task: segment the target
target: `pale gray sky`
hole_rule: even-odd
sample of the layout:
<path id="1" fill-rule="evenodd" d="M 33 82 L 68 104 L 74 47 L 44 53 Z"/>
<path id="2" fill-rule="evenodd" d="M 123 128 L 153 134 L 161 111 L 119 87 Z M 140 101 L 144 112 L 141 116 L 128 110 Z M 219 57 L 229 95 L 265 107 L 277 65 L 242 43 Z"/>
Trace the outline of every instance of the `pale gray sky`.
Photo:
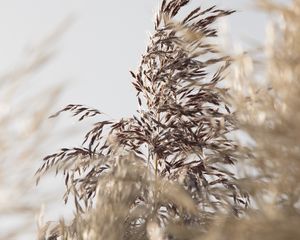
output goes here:
<path id="1" fill-rule="evenodd" d="M 146 47 L 149 34 L 152 30 L 154 13 L 158 5 L 158 0 L 112 0 L 108 1 L 92 0 L 0 0 L 0 73 L 5 72 L 17 63 L 26 59 L 26 52 L 31 46 L 36 44 L 54 29 L 67 16 L 72 15 L 76 16 L 74 23 L 66 33 L 57 46 L 58 53 L 51 63 L 34 75 L 33 88 L 39 88 L 43 85 L 68 81 L 68 85 L 60 102 L 61 105 L 72 103 L 80 103 L 95 107 L 117 118 L 122 116 L 132 114 L 136 107 L 136 102 L 129 72 L 130 69 L 135 69 L 139 62 L 141 55 Z M 256 39 L 261 39 L 264 33 L 264 27 L 265 19 L 264 15 L 249 11 L 249 6 L 255 1 L 245 0 L 220 0 L 200 1 L 194 0 L 193 5 L 203 4 L 207 6 L 214 4 L 226 8 L 237 9 L 239 13 L 227 18 L 232 33 L 230 37 L 236 41 L 250 37 Z"/>

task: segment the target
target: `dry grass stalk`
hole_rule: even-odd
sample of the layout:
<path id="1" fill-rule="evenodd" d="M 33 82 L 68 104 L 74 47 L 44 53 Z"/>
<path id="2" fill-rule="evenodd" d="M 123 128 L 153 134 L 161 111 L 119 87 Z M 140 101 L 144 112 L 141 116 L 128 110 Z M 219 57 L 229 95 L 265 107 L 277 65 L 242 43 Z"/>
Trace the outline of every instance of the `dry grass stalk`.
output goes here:
<path id="1" fill-rule="evenodd" d="M 61 92 L 62 88 L 58 86 L 52 86 L 42 90 L 35 89 L 31 89 L 29 78 L 48 63 L 52 58 L 54 54 L 54 50 L 53 46 L 69 24 L 69 19 L 60 25 L 51 35 L 47 37 L 37 45 L 32 47 L 31 51 L 26 55 L 26 59 L 22 63 L 0 77 L 0 154 L 1 158 L 0 165 L 0 214 L 1 220 L 0 235 L 0 239 L 24 239 L 25 236 L 32 236 L 34 231 L 35 221 L 35 217 L 40 209 L 40 202 L 48 203 L 51 198 L 45 192 L 42 196 L 31 190 L 35 188 L 34 169 L 37 163 L 36 160 L 40 158 L 42 154 L 43 144 L 49 140 L 49 124 L 44 121 L 55 104 Z"/>
<path id="2" fill-rule="evenodd" d="M 269 1 L 260 1 L 259 5 L 264 11 L 274 14 L 273 25 L 268 29 L 269 37 L 265 50 L 266 56 L 259 57 L 242 56 L 242 64 L 237 67 L 237 77 L 234 87 L 233 102 L 236 107 L 240 127 L 250 136 L 255 144 L 250 147 L 251 157 L 245 160 L 243 168 L 247 174 L 240 185 L 251 193 L 253 205 L 242 219 L 234 219 L 226 217 L 221 218 L 210 230 L 205 239 L 211 240 L 226 239 L 268 239 L 300 239 L 299 225 L 300 221 L 300 148 L 300 130 L 299 126 L 300 118 L 299 110 L 300 78 L 300 50 L 299 46 L 300 30 L 300 0 L 295 0 L 288 4 L 282 5 Z M 255 63 L 258 58 L 262 63 L 258 65 Z M 263 80 L 255 78 L 263 75 Z"/>
<path id="3" fill-rule="evenodd" d="M 70 149 L 63 148 L 60 152 L 45 157 L 43 166 L 37 171 L 38 178 L 51 169 L 62 171 L 65 176 L 66 193 L 65 198 L 66 202 L 70 193 L 74 196 L 76 211 L 73 223 L 69 226 L 61 222 L 48 239 L 57 239 L 60 235 L 67 239 L 153 239 L 154 234 L 160 239 L 184 239 L 181 235 L 189 229 L 195 229 L 194 236 L 204 233 L 217 213 L 229 213 L 236 216 L 248 205 L 248 197 L 237 185 L 231 168 L 240 157 L 236 143 L 227 136 L 236 129 L 235 118 L 227 102 L 228 90 L 219 86 L 232 59 L 227 56 L 223 56 L 212 43 L 217 34 L 213 23 L 219 18 L 230 14 L 234 11 L 219 10 L 215 6 L 208 9 L 197 8 L 182 20 L 176 20 L 177 14 L 190 0 L 163 0 L 155 24 L 155 31 L 151 38 L 138 70 L 131 73 L 136 90 L 139 108 L 137 116 L 115 122 L 106 120 L 97 122 L 86 135 L 82 147 Z M 53 116 L 65 111 L 71 111 L 81 119 L 99 114 L 99 111 L 79 105 L 70 105 Z M 178 228 L 186 231 L 177 232 Z"/>
<path id="4" fill-rule="evenodd" d="M 49 57 L 48 52 L 38 52 L 37 56 L 33 58 L 32 62 L 24 64 L 11 72 L 0 78 L 0 123 L 1 127 L 0 132 L 0 153 L 1 157 L 0 166 L 0 210 L 1 224 L 0 239 L 18 239 L 25 234 L 33 233 L 34 219 L 40 207 L 37 201 L 32 201 L 32 199 L 38 199 L 37 195 L 33 196 L 32 188 L 34 187 L 33 166 L 37 165 L 34 160 L 40 158 L 41 150 L 41 142 L 44 142 L 48 132 L 44 120 L 48 116 L 50 111 L 61 91 L 60 87 L 53 87 L 47 90 L 47 94 L 43 94 L 42 100 L 39 95 L 20 97 L 20 92 L 28 90 L 27 87 L 26 75 L 33 74 L 37 68 L 41 67 Z M 33 106 L 32 99 L 39 99 Z M 12 223 L 16 223 L 12 229 L 11 227 Z"/>

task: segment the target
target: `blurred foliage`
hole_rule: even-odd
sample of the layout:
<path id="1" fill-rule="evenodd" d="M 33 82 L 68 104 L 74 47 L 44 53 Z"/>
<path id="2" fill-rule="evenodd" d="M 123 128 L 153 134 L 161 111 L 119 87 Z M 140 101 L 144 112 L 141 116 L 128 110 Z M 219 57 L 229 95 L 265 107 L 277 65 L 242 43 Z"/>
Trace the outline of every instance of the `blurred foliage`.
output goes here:
<path id="1" fill-rule="evenodd" d="M 14 66 L 10 71 L 1 75 L 0 80 L 0 155 L 1 159 L 0 164 L 0 219 L 1 223 L 0 234 L 0 239 L 19 239 L 24 236 L 31 236 L 36 224 L 36 217 L 40 211 L 42 202 L 46 204 L 54 199 L 46 190 L 43 194 L 35 192 L 35 180 L 34 173 L 39 160 L 43 155 L 44 147 L 43 143 L 49 143 L 50 137 L 49 129 L 54 124 L 44 120 L 47 119 L 60 95 L 62 90 L 62 86 L 49 86 L 42 89 L 37 89 L 31 86 L 36 84 L 30 78 L 53 59 L 54 51 L 53 45 L 65 30 L 66 21 L 60 27 L 28 52 L 25 59 L 18 65 Z"/>

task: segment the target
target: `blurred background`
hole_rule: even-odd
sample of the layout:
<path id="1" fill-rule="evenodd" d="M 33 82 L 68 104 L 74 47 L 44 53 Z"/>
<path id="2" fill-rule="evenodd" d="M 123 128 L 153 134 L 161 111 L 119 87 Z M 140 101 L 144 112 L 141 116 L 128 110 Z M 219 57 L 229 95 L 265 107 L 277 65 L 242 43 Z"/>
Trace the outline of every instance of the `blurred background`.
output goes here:
<path id="1" fill-rule="evenodd" d="M 45 221 L 58 219 L 62 215 L 72 214 L 72 207 L 64 208 L 62 199 L 63 193 L 62 178 L 46 177 L 38 187 L 34 187 L 34 174 L 40 164 L 43 156 L 54 152 L 61 147 L 79 146 L 82 138 L 92 122 L 78 123 L 67 114 L 55 119 L 47 119 L 51 114 L 70 103 L 80 103 L 100 110 L 111 118 L 116 119 L 134 114 L 137 104 L 129 70 L 135 70 L 145 49 L 153 28 L 153 20 L 159 1 L 155 0 L 114 0 L 108 1 L 84 0 L 55 0 L 49 1 L 27 0 L 0 0 L 0 7 L 0 136 L 0 239 L 32 239 L 36 222 L 41 221 L 40 215 L 44 216 Z M 237 12 L 220 22 L 219 28 L 223 37 L 220 41 L 228 51 L 242 51 L 261 43 L 265 36 L 265 27 L 268 22 L 268 16 L 256 10 L 252 0 L 202 1 L 194 0 L 191 5 L 201 5 L 205 7 L 216 5 L 221 8 L 238 10 Z M 40 214 L 42 204 L 45 212 Z M 17 234 L 20 227 L 22 234 Z"/>

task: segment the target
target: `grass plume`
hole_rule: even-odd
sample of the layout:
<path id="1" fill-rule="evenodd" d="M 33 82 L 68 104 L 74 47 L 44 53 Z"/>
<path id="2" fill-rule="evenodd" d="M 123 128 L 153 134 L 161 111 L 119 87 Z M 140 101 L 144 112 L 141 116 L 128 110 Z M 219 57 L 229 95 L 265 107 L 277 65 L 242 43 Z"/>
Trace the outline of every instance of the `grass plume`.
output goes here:
<path id="1" fill-rule="evenodd" d="M 70 224 L 61 219 L 54 228 L 40 232 L 40 239 L 147 239 L 151 240 L 188 239 L 220 240 L 224 239 L 298 239 L 300 235 L 298 225 L 300 221 L 299 214 L 299 120 L 299 46 L 300 0 L 295 0 L 289 5 L 279 5 L 269 1 L 261 1 L 260 5 L 266 12 L 274 12 L 282 17 L 281 25 L 275 24 L 271 31 L 272 35 L 265 49 L 266 57 L 244 55 L 240 57 L 224 55 L 213 42 L 217 34 L 214 23 L 217 19 L 234 13 L 212 7 L 207 9 L 197 8 L 179 20 L 178 13 L 191 1 L 187 0 L 163 0 L 155 20 L 155 28 L 137 71 L 130 71 L 137 94 L 138 111 L 134 116 L 116 121 L 106 119 L 96 122 L 93 127 L 85 136 L 81 147 L 63 148 L 58 152 L 44 158 L 44 162 L 37 172 L 38 178 L 51 169 L 64 173 L 66 189 L 65 200 L 73 196 L 76 208 L 74 218 Z M 82 121 L 87 117 L 103 117 L 99 111 L 85 106 L 70 104 L 53 116 L 69 110 Z M 243 129 L 255 143 L 246 147 L 233 140 L 232 135 L 236 129 Z M 228 90 L 222 83 L 232 64 L 236 71 L 234 75 L 228 75 L 234 84 Z M 243 178 L 237 178 L 234 167 L 238 162 L 244 174 Z M 258 59 L 263 64 L 257 65 Z M 258 74 L 260 79 L 255 79 Z"/>
<path id="2" fill-rule="evenodd" d="M 39 176 L 51 169 L 62 171 L 65 176 L 66 191 L 65 200 L 72 194 L 76 204 L 76 214 L 73 222 L 69 227 L 59 224 L 56 228 L 64 230 L 56 232 L 52 237 L 66 234 L 77 239 L 145 239 L 149 234 L 149 226 L 155 226 L 160 238 L 177 239 L 176 226 L 198 228 L 197 233 L 204 233 L 217 213 L 227 213 L 237 217 L 248 204 L 248 197 L 236 183 L 232 167 L 239 157 L 237 145 L 228 135 L 236 129 L 235 118 L 228 103 L 228 90 L 221 86 L 224 75 L 231 62 L 231 58 L 219 52 L 213 41 L 217 34 L 214 24 L 217 19 L 234 12 L 217 9 L 215 6 L 207 9 L 197 8 L 181 20 L 176 19 L 178 12 L 190 1 L 163 1 L 156 18 L 155 30 L 137 71 L 131 73 L 137 94 L 138 109 L 137 114 L 132 117 L 118 121 L 104 120 L 95 123 L 93 128 L 87 133 L 82 147 L 69 149 L 65 148 L 58 152 L 44 158 L 44 163 L 37 172 Z M 79 105 L 69 105 L 53 116 L 70 110 L 81 117 L 97 115 L 98 111 Z M 118 230 L 111 230 L 117 226 Z"/>

